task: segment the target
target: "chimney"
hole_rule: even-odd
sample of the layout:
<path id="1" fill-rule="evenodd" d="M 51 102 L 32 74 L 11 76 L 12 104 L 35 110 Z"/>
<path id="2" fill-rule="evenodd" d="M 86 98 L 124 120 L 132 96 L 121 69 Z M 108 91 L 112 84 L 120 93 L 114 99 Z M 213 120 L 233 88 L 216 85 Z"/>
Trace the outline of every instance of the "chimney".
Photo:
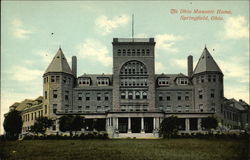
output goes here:
<path id="1" fill-rule="evenodd" d="M 75 77 L 76 79 L 77 77 L 77 57 L 76 56 L 72 56 L 72 70 L 73 74 Z"/>
<path id="2" fill-rule="evenodd" d="M 187 59 L 188 75 L 188 77 L 191 77 L 193 73 L 193 56 L 191 55 L 189 55 Z"/>

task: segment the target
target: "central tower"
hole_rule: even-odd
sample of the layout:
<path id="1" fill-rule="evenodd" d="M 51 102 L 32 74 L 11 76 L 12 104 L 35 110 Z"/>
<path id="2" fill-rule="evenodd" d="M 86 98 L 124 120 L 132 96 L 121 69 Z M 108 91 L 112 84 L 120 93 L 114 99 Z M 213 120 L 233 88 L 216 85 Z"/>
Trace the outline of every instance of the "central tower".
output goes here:
<path id="1" fill-rule="evenodd" d="M 154 38 L 113 38 L 113 47 L 113 111 L 127 111 L 131 112 L 138 111 L 155 111 L 155 76 L 154 51 L 155 43 Z"/>

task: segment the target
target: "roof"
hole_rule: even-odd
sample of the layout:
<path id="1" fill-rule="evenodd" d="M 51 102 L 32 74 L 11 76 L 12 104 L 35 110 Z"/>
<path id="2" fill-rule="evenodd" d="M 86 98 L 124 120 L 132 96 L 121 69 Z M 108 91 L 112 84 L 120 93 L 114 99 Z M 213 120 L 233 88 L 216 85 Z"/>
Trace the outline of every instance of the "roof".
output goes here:
<path id="1" fill-rule="evenodd" d="M 60 47 L 52 61 L 46 70 L 45 73 L 52 72 L 62 72 L 70 74 L 73 74 L 71 69 L 70 68 L 66 58 L 65 57 L 61 48 Z"/>
<path id="2" fill-rule="evenodd" d="M 213 71 L 222 73 L 221 69 L 219 67 L 211 55 L 206 47 L 205 47 L 200 58 L 199 59 L 199 60 L 194 70 L 194 73 L 192 74 L 196 74 L 209 71 Z"/>
<path id="3" fill-rule="evenodd" d="M 16 110 L 18 111 L 22 111 L 26 108 L 29 103 L 32 105 L 33 100 L 27 99 L 23 100 L 17 107 Z"/>
<path id="4" fill-rule="evenodd" d="M 240 111 L 243 111 L 247 109 L 243 106 L 245 105 L 243 105 L 238 101 L 233 98 L 229 99 L 226 99 L 225 97 L 224 102 L 227 106 L 230 106 Z"/>

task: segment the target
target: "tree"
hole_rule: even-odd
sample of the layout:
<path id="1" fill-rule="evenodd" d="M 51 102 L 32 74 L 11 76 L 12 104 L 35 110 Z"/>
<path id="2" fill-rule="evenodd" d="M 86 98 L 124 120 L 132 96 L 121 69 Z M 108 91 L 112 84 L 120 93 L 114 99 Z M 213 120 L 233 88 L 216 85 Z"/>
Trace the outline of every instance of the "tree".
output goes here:
<path id="1" fill-rule="evenodd" d="M 164 138 L 168 137 L 167 138 L 173 137 L 171 136 L 177 135 L 178 131 L 179 121 L 177 117 L 176 116 L 173 116 L 166 118 L 161 122 L 160 127 L 160 135 L 164 137 Z"/>
<path id="2" fill-rule="evenodd" d="M 41 117 L 37 118 L 34 124 L 34 125 L 31 126 L 31 132 L 36 133 L 36 134 L 40 133 L 44 135 L 45 135 L 45 133 L 47 129 L 48 128 L 52 126 L 53 122 L 52 120 L 47 117 Z"/>
<path id="3" fill-rule="evenodd" d="M 210 116 L 206 118 L 203 118 L 201 124 L 202 128 L 206 128 L 204 129 L 211 131 L 211 129 L 216 129 L 218 126 L 218 122 L 216 118 L 212 116 Z"/>
<path id="4" fill-rule="evenodd" d="M 22 129 L 23 122 L 22 119 L 21 114 L 20 112 L 16 110 L 13 110 L 11 111 L 7 114 L 5 118 L 4 123 L 3 125 L 6 133 L 7 138 L 13 139 L 17 139 L 19 134 L 21 133 Z"/>
<path id="5" fill-rule="evenodd" d="M 71 136 L 72 136 L 72 132 L 74 131 L 76 131 L 74 132 L 79 131 L 83 128 L 84 128 L 85 124 L 84 121 L 84 117 L 78 116 L 67 115 L 60 117 L 59 122 L 59 130 L 63 132 L 69 131 Z"/>

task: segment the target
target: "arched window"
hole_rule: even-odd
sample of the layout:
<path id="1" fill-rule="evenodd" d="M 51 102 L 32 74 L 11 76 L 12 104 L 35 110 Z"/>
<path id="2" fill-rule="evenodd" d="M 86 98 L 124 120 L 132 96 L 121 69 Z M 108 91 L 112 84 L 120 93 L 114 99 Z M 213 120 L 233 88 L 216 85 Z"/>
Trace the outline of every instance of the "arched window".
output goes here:
<path id="1" fill-rule="evenodd" d="M 150 50 L 148 48 L 146 51 L 146 55 L 149 56 L 150 54 Z"/>
<path id="2" fill-rule="evenodd" d="M 121 49 L 118 49 L 118 56 L 121 56 Z"/>
<path id="3" fill-rule="evenodd" d="M 130 92 L 128 94 L 128 99 L 133 99 L 133 94 L 134 93 Z"/>
<path id="4" fill-rule="evenodd" d="M 123 74 L 127 75 L 126 74 L 132 75 L 131 74 L 133 75 L 134 74 L 147 74 L 147 70 L 146 65 L 145 66 L 142 62 L 136 61 L 130 61 L 126 63 L 121 67 L 120 74 L 125 75 Z"/>
<path id="5" fill-rule="evenodd" d="M 126 97 L 126 96 L 125 92 L 122 92 L 121 95 L 121 99 L 125 99 Z"/>
<path id="6" fill-rule="evenodd" d="M 137 56 L 140 56 L 140 49 L 137 49 Z"/>
<path id="7" fill-rule="evenodd" d="M 122 54 L 124 56 L 126 56 L 126 50 L 124 48 Z"/>
<path id="8" fill-rule="evenodd" d="M 145 56 L 145 49 L 142 49 L 142 56 Z"/>
<path id="9" fill-rule="evenodd" d="M 147 93 L 145 92 L 143 92 L 143 99 L 147 99 Z"/>
<path id="10" fill-rule="evenodd" d="M 132 52 L 132 56 L 135 56 L 135 49 L 133 49 Z"/>
<path id="11" fill-rule="evenodd" d="M 131 52 L 129 48 L 127 51 L 127 56 L 131 56 Z"/>
<path id="12" fill-rule="evenodd" d="M 140 92 L 136 92 L 135 97 L 135 99 L 140 99 Z"/>

